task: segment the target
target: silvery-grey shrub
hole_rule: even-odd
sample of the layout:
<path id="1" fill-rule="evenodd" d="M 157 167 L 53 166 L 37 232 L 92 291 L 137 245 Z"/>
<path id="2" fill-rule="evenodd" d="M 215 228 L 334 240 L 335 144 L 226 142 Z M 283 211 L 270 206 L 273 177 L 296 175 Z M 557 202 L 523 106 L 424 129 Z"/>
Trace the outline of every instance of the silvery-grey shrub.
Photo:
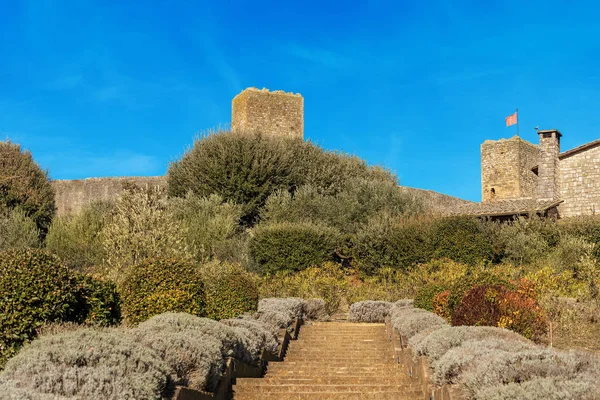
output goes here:
<path id="1" fill-rule="evenodd" d="M 415 356 L 428 356 L 430 362 L 434 362 L 444 355 L 449 350 L 454 347 L 460 346 L 463 342 L 470 340 L 481 340 L 489 338 L 505 339 L 511 341 L 528 342 L 530 341 L 517 333 L 502 328 L 483 326 L 457 326 L 455 327 L 447 326 L 433 332 L 424 338 L 411 338 L 408 343 L 413 350 Z M 418 339 L 423 339 L 421 340 L 417 342 Z"/>
<path id="2" fill-rule="evenodd" d="M 211 390 L 215 388 L 221 378 L 224 361 L 220 348 L 221 344 L 219 340 L 208 335 L 197 333 L 193 329 L 173 330 L 165 326 L 164 329 L 147 329 L 141 325 L 134 329 L 129 333 L 140 343 L 156 352 L 169 366 L 169 371 L 176 384 L 188 386 L 194 389 L 202 389 Z"/>
<path id="3" fill-rule="evenodd" d="M 362 322 L 379 323 L 384 322 L 386 317 L 388 316 L 393 303 L 385 301 L 377 301 L 367 300 L 354 303 L 350 306 L 348 317 L 348 320 L 352 322 Z"/>
<path id="4" fill-rule="evenodd" d="M 398 331 L 403 336 L 409 339 L 420 332 L 426 329 L 442 328 L 449 325 L 444 318 L 428 311 L 416 308 L 406 307 L 401 308 L 397 307 L 392 310 L 391 319 L 392 327 Z"/>
<path id="5" fill-rule="evenodd" d="M 7 381 L 0 378 L 0 399 L 5 400 L 68 400 L 67 397 L 51 394 L 46 394 L 37 392 L 31 389 L 24 389 L 17 387 L 14 381 Z"/>
<path id="6" fill-rule="evenodd" d="M 396 307 L 400 308 L 407 307 L 413 307 L 414 301 L 414 299 L 400 299 L 393 303 L 393 306 Z"/>
<path id="7" fill-rule="evenodd" d="M 513 340 L 492 337 L 480 340 L 469 340 L 462 342 L 459 346 L 453 347 L 448 350 L 441 356 L 430 364 L 433 371 L 432 377 L 434 382 L 438 385 L 457 383 L 464 369 L 480 357 L 493 353 L 497 355 L 502 352 L 517 352 L 535 348 L 536 346 L 533 342 Z"/>
<path id="8" fill-rule="evenodd" d="M 288 331 L 291 329 L 293 318 L 289 313 L 272 310 L 273 311 L 258 311 L 255 315 L 255 319 L 263 323 L 268 326 L 270 330 L 273 334 L 277 335 L 280 329 L 287 329 Z"/>
<path id="9" fill-rule="evenodd" d="M 526 381 L 518 383 L 512 382 L 505 385 L 497 385 L 483 388 L 478 391 L 474 399 L 479 400 L 512 400 L 516 399 L 539 400 L 568 400 L 572 399 L 583 400 L 595 400 L 600 398 L 600 390 L 598 385 L 597 376 L 595 381 L 583 378 L 566 379 L 559 377 L 549 377 L 545 378 L 536 378 Z"/>
<path id="10" fill-rule="evenodd" d="M 310 320 L 317 321 L 327 321 L 330 319 L 330 315 L 327 313 L 325 301 L 322 299 L 306 299 L 305 302 L 305 308 L 306 318 Z"/>
<path id="11" fill-rule="evenodd" d="M 566 352 L 554 351 L 550 349 L 534 349 L 517 352 L 505 352 L 491 353 L 478 358 L 466 368 L 461 376 L 460 381 L 469 392 L 475 394 L 486 387 L 514 382 L 524 382 L 535 378 L 554 377 L 559 377 L 566 380 L 587 375 L 597 375 L 600 370 L 598 359 L 589 354 L 574 351 Z"/>
<path id="12" fill-rule="evenodd" d="M 259 301 L 257 312 L 266 311 L 274 311 L 290 313 L 292 315 L 292 319 L 297 317 L 298 318 L 303 318 L 305 313 L 306 304 L 306 300 L 301 298 L 290 297 L 286 298 L 264 298 Z"/>
<path id="13" fill-rule="evenodd" d="M 8 361 L 0 378 L 11 381 L 24 390 L 78 399 L 110 400 L 131 399 L 160 399 L 167 394 L 171 384 L 168 365 L 151 349 L 136 342 L 121 330 L 96 330 L 88 328 L 56 335 L 42 337 L 25 346 L 17 355 Z"/>
<path id="14" fill-rule="evenodd" d="M 277 340 L 277 336 L 273 334 L 269 327 L 260 321 L 251 319 L 234 318 L 236 319 L 231 319 L 221 320 L 220 322 L 241 331 L 245 331 L 246 337 L 248 338 L 247 349 L 254 357 L 259 357 L 263 349 L 272 353 L 277 353 L 279 344 Z"/>

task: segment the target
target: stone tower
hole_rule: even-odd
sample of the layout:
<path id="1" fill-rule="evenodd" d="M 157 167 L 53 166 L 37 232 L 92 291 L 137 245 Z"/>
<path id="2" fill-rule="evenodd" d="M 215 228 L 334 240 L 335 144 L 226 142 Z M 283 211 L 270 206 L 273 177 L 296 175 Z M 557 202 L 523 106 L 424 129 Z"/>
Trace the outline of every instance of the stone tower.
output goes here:
<path id="1" fill-rule="evenodd" d="M 482 197 L 483 202 L 498 200 L 535 198 L 536 194 L 539 153 L 538 147 L 516 136 L 510 139 L 503 139 L 495 141 L 487 140 L 481 145 L 481 163 Z"/>
<path id="2" fill-rule="evenodd" d="M 304 123 L 304 98 L 299 94 L 287 93 L 283 91 L 275 91 L 271 92 L 267 89 L 247 88 L 232 99 L 232 115 L 231 128 L 232 132 L 247 133 L 261 133 L 267 135 L 274 135 L 292 137 L 303 139 Z"/>
<path id="3" fill-rule="evenodd" d="M 559 190 L 558 186 L 560 143 L 560 139 L 562 135 L 558 130 L 538 130 L 539 140 L 539 175 L 537 189 L 537 199 L 550 200 L 558 198 Z"/>

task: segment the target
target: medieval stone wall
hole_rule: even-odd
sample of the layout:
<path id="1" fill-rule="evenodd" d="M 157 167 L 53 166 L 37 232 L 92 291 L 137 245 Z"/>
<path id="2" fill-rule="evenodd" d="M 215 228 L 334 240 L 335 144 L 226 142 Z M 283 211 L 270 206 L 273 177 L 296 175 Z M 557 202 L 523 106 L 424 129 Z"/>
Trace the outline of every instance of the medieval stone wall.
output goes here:
<path id="1" fill-rule="evenodd" d="M 520 164 L 519 169 L 520 175 L 519 179 L 520 191 L 522 198 L 535 198 L 538 182 L 538 175 L 532 170 L 539 165 L 540 157 L 540 150 L 538 146 L 524 140 L 522 140 L 519 146 L 520 156 Z"/>
<path id="2" fill-rule="evenodd" d="M 596 214 L 600 213 L 600 147 L 594 147 L 559 160 L 559 188 L 560 198 L 565 201 L 559 207 L 559 212 L 562 217 Z"/>
<path id="3" fill-rule="evenodd" d="M 237 95 L 232 102 L 232 115 L 231 128 L 232 132 L 251 133 L 258 132 L 263 134 L 292 137 L 303 139 L 304 135 L 304 98 L 299 94 L 286 93 L 282 91 L 271 91 L 264 89 L 248 88 Z"/>
<path id="4" fill-rule="evenodd" d="M 166 178 L 162 176 L 156 177 L 128 177 L 106 178 L 90 178 L 79 180 L 56 180 L 51 182 L 56 194 L 55 198 L 57 209 L 57 215 L 65 215 L 74 214 L 80 211 L 84 206 L 96 201 L 110 201 L 117 200 L 123 189 L 124 182 L 130 182 L 142 186 L 148 185 L 153 186 L 166 187 Z"/>

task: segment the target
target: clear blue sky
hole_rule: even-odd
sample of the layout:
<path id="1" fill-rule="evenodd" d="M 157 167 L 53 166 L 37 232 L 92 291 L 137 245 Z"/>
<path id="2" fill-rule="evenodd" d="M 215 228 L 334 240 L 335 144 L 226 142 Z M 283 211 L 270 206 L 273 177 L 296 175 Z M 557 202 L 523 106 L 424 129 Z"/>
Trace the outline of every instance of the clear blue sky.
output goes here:
<path id="1" fill-rule="evenodd" d="M 505 128 L 503 118 L 519 107 L 521 137 L 537 143 L 534 127 L 561 129 L 563 151 L 600 137 L 600 3 L 594 1 L 371 1 L 351 6 L 352 2 L 298 1 L 294 2 L 228 1 L 48 1 L 0 1 L 0 135 L 21 143 L 56 180 L 102 176 L 157 175 L 165 173 L 169 161 L 179 157 L 197 132 L 230 123 L 231 98 L 248 86 L 299 92 L 305 97 L 305 137 L 329 149 L 339 149 L 366 158 L 370 164 L 383 164 L 395 171 L 403 185 L 428 189 L 472 200 L 480 200 L 480 145 L 483 140 L 514 136 L 514 127 Z"/>

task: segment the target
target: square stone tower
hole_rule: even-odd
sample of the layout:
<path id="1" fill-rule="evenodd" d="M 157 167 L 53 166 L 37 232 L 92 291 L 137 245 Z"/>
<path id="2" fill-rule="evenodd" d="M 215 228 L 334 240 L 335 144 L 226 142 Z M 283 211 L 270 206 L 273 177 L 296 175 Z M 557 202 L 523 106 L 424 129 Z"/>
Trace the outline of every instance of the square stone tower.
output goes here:
<path id="1" fill-rule="evenodd" d="M 260 133 L 266 135 L 293 137 L 303 140 L 304 119 L 304 98 L 299 94 L 287 93 L 283 91 L 275 91 L 271 92 L 267 89 L 247 88 L 232 99 L 232 115 L 231 128 L 232 132 L 247 133 Z"/>
<path id="2" fill-rule="evenodd" d="M 482 197 L 483 202 L 499 200 L 535 198 L 538 178 L 538 164 L 540 156 L 538 146 L 521 139 L 516 136 L 510 139 L 503 139 L 495 141 L 487 140 L 481 145 L 481 163 Z"/>
<path id="3" fill-rule="evenodd" d="M 557 129 L 550 130 L 538 130 L 540 154 L 539 167 L 539 179 L 537 189 L 537 199 L 557 199 L 559 195 L 559 165 L 560 143 L 560 139 L 562 135 Z"/>

